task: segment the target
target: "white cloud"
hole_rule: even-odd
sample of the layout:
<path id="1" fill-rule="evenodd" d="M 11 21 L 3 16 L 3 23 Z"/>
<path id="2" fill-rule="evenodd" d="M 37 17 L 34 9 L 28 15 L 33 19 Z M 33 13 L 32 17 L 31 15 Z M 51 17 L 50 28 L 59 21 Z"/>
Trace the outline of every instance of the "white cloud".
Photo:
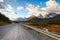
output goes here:
<path id="1" fill-rule="evenodd" d="M 38 7 L 33 6 L 35 5 L 29 4 L 28 4 L 26 8 L 28 11 L 28 13 L 33 15 L 38 16 L 40 13 L 40 8 Z"/>
<path id="2" fill-rule="evenodd" d="M 17 7 L 17 10 L 21 10 L 25 9 L 21 6 Z"/>
<path id="3" fill-rule="evenodd" d="M 60 14 L 60 7 L 59 9 L 60 5 L 54 0 L 50 0 L 46 2 L 46 7 L 42 8 L 41 9 L 44 15 L 48 14 L 52 12 L 59 14 Z"/>
<path id="4" fill-rule="evenodd" d="M 8 4 L 9 5 L 5 6 L 5 9 L 0 9 L 0 12 L 8 17 L 10 17 L 8 18 L 12 20 L 16 18 L 17 18 L 17 17 L 14 11 L 12 6 Z"/>
<path id="5" fill-rule="evenodd" d="M 47 8 L 40 8 L 35 6 L 31 4 L 28 4 L 26 10 L 27 8 L 29 16 L 32 15 L 39 16 L 41 13 L 44 17 L 47 13 L 48 15 L 49 10 L 48 12 Z"/>
<path id="6" fill-rule="evenodd" d="M 12 6 L 8 4 L 8 5 L 3 4 L 2 2 L 0 5 L 1 5 L 0 8 L 0 10 L 4 10 L 11 11 L 13 10 L 13 7 Z"/>
<path id="7" fill-rule="evenodd" d="M 31 4 L 27 5 L 27 8 L 26 8 L 28 11 L 29 16 L 32 15 L 39 16 L 41 13 L 44 17 L 47 13 L 48 15 L 49 10 L 48 12 L 47 8 L 43 8 L 37 7 Z"/>
<path id="8" fill-rule="evenodd" d="M 0 8 L 0 12 L 6 16 L 11 20 L 14 20 L 19 17 L 19 16 L 15 14 L 15 12 L 13 8 L 10 4 L 3 4 L 3 2 L 0 3 L 1 4 Z"/>
<path id="9" fill-rule="evenodd" d="M 0 2 L 3 2 L 3 0 L 0 0 Z"/>
<path id="10" fill-rule="evenodd" d="M 30 15 L 32 15 L 39 16 L 37 15 L 42 14 L 45 18 L 45 15 L 51 13 L 49 12 L 54 12 L 58 14 L 60 14 L 60 5 L 54 0 L 50 0 L 46 2 L 46 7 L 40 8 L 38 5 L 38 7 L 31 4 L 28 4 L 26 8 L 28 11 L 29 16 Z M 40 4 L 42 4 L 41 2 Z"/>
<path id="11" fill-rule="evenodd" d="M 26 17 L 27 18 L 31 16 L 29 13 Z"/>
<path id="12" fill-rule="evenodd" d="M 13 20 L 17 18 L 17 16 L 14 11 L 10 11 L 4 10 L 0 10 L 0 12 L 6 16 L 11 20 Z"/>
<path id="13" fill-rule="evenodd" d="M 15 15 L 15 13 L 12 6 L 8 4 L 6 8 L 4 10 L 10 13 L 11 14 Z"/>
<path id="14" fill-rule="evenodd" d="M 51 0 L 47 2 L 46 3 L 47 8 L 46 6 L 47 10 L 49 10 L 50 12 L 54 12 L 58 14 L 59 14 L 60 10 L 60 6 L 55 0 Z"/>
<path id="15" fill-rule="evenodd" d="M 6 8 L 6 10 L 11 11 L 13 10 L 13 7 L 12 6 L 8 4 Z"/>
<path id="16" fill-rule="evenodd" d="M 10 4 L 5 4 L 2 2 L 0 2 L 0 12 L 9 18 L 10 20 L 14 20 L 15 19 L 19 17 L 15 14 L 15 12 L 13 8 Z"/>
<path id="17" fill-rule="evenodd" d="M 8 9 L 12 10 L 13 9 L 11 5 L 8 5 Z"/>
<path id="18" fill-rule="evenodd" d="M 41 14 L 45 17 L 46 14 L 50 13 L 50 12 L 54 12 L 58 14 L 60 14 L 60 5 L 55 0 L 50 0 L 46 2 L 46 7 L 44 7 L 42 8 L 40 6 L 42 4 L 42 2 L 40 3 L 40 5 L 35 6 L 33 4 L 28 4 L 28 3 L 26 3 L 27 4 L 26 9 L 28 11 L 28 15 L 26 17 L 32 16 L 31 15 L 39 16 Z M 4 10 L 7 10 L 8 12 L 7 14 L 9 13 L 11 15 L 9 15 L 9 18 L 10 18 L 10 16 L 11 16 L 11 18 L 16 18 L 17 16 L 16 16 L 12 6 L 11 5 L 7 5 L 7 7 L 6 6 L 2 6 L 6 8 Z M 24 8 L 22 6 L 19 6 L 17 7 L 17 10 L 23 10 Z M 6 13 L 3 13 L 6 14 Z M 3 1 L 2 1 L 3 2 Z M 14 15 L 14 16 L 13 15 Z M 12 17 L 13 16 L 13 17 Z"/>
<path id="19" fill-rule="evenodd" d="M 57 6 L 59 4 L 54 0 L 50 0 L 46 2 L 46 6 L 50 8 L 53 8 Z"/>
<path id="20" fill-rule="evenodd" d="M 15 13 L 12 6 L 8 4 L 6 8 L 5 9 L 6 11 L 12 14 L 16 14 Z"/>

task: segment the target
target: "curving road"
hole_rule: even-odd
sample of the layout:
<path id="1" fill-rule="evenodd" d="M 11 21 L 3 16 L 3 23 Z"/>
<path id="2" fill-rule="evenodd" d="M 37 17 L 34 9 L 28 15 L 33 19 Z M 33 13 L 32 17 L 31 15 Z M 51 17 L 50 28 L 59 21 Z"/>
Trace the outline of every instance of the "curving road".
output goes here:
<path id="1" fill-rule="evenodd" d="M 10 25 L 5 26 L 1 27 L 0 28 L 0 40 L 44 40 L 44 38 L 38 35 L 35 31 L 28 29 L 21 25 L 17 24 L 12 24 Z"/>

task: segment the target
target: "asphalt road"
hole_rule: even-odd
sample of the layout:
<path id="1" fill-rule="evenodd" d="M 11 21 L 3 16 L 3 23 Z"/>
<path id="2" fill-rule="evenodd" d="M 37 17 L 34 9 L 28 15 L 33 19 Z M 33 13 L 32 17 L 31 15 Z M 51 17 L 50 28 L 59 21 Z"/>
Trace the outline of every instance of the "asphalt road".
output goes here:
<path id="1" fill-rule="evenodd" d="M 17 24 L 13 24 L 9 25 L 0 27 L 0 40 L 46 40 L 44 38 L 39 35 L 39 34 L 32 30 L 28 29 L 21 25 Z"/>

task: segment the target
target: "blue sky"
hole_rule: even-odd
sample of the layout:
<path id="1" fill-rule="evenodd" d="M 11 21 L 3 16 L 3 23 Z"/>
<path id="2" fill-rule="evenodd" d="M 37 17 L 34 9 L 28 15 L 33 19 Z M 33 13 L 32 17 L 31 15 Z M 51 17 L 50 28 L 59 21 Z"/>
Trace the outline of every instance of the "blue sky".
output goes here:
<path id="1" fill-rule="evenodd" d="M 28 17 L 32 15 L 36 15 L 37 13 L 38 16 L 40 12 L 41 13 L 40 11 L 39 13 L 39 9 L 44 10 L 44 13 L 47 8 L 47 5 L 49 7 L 48 5 L 50 5 L 48 4 L 45 3 L 48 2 L 49 3 L 50 1 L 54 1 L 51 3 L 55 3 L 54 4 L 51 6 L 51 4 L 50 4 L 51 7 L 49 8 L 53 7 L 57 4 L 60 6 L 60 0 L 4 0 L 0 2 L 4 3 L 5 6 L 9 5 L 8 8 L 10 10 L 11 14 L 8 12 L 7 11 L 6 14 L 4 10 L 4 14 L 11 19 L 14 19 L 20 17 Z M 2 13 L 1 9 L 0 10 Z M 36 14 L 32 14 L 35 13 L 36 13 Z M 29 7 L 30 5 L 30 9 Z M 31 11 L 31 15 L 30 13 Z M 31 8 L 32 8 L 32 9 L 31 10 Z M 12 11 L 12 12 L 11 13 L 11 11 Z M 35 11 L 36 12 L 34 12 L 34 11 Z M 12 13 L 13 13 L 13 14 L 12 15 Z M 43 14 L 42 13 L 42 15 L 43 15 Z M 13 16 L 13 17 L 12 18 L 12 16 Z"/>
<path id="2" fill-rule="evenodd" d="M 3 1 L 7 4 L 8 4 L 12 5 L 15 9 L 17 6 L 21 6 L 25 7 L 27 2 L 28 3 L 35 5 L 35 6 L 40 5 L 41 2 L 44 4 L 40 6 L 43 7 L 47 6 L 45 4 L 45 2 L 49 0 L 14 0 L 16 1 L 12 0 L 8 1 L 10 0 L 5 0 Z M 57 1 L 59 4 L 60 2 L 60 0 L 54 0 Z"/>

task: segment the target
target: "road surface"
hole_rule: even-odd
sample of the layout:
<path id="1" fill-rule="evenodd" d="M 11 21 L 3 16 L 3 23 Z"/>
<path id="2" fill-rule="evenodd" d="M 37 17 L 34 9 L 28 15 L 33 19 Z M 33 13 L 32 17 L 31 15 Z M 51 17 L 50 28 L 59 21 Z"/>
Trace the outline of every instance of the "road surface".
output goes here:
<path id="1" fill-rule="evenodd" d="M 28 29 L 21 25 L 17 24 L 10 24 L 12 25 L 8 25 L 6 26 L 0 27 L 0 40 L 43 40 L 45 39 L 32 30 Z"/>

